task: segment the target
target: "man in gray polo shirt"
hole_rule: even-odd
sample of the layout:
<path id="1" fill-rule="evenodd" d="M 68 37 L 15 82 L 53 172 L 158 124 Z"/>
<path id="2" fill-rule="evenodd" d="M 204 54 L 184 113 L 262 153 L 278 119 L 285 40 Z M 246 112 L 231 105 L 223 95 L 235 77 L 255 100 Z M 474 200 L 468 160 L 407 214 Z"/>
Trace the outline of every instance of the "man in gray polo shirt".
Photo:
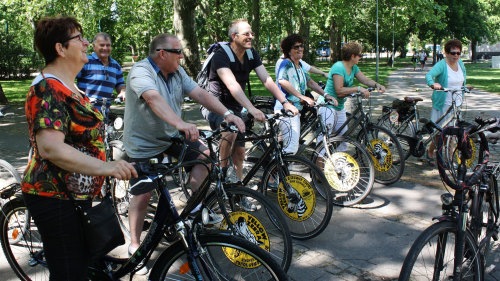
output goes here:
<path id="1" fill-rule="evenodd" d="M 208 150 L 198 139 L 199 135 L 197 126 L 183 121 L 181 117 L 181 106 L 186 95 L 213 111 L 223 116 L 227 122 L 233 122 L 243 133 L 245 129 L 243 121 L 238 117 L 234 115 L 213 96 L 198 86 L 186 73 L 180 65 L 180 61 L 183 57 L 181 50 L 181 43 L 175 36 L 167 34 L 160 34 L 150 43 L 149 57 L 133 65 L 127 79 L 124 138 L 124 143 L 127 155 L 131 158 L 131 162 L 146 161 L 151 158 L 157 158 L 161 161 L 164 155 L 178 156 L 182 148 L 163 139 L 175 135 L 180 131 L 184 132 L 188 144 L 195 147 L 208 154 Z M 129 210 L 131 241 L 128 253 L 133 254 L 140 244 L 140 237 L 148 204 L 153 186 L 146 184 L 140 184 L 130 191 L 133 196 L 130 203 Z M 207 175 L 207 169 L 202 165 L 196 165 L 192 167 L 190 183 L 192 188 L 195 192 Z M 185 160 L 191 160 L 203 157 L 199 154 L 193 152 L 187 154 Z M 132 179 L 130 183 L 131 187 L 138 179 Z M 142 270 L 144 275 L 148 270 Z"/>

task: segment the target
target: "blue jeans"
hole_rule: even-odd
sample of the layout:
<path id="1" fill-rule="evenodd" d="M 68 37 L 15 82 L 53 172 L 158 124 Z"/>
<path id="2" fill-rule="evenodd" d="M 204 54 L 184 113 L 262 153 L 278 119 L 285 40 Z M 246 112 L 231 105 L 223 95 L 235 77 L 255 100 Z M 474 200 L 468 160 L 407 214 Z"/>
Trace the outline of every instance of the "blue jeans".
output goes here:
<path id="1" fill-rule="evenodd" d="M 85 245 L 82 226 L 80 218 L 73 204 L 70 200 L 64 200 L 28 194 L 23 193 L 25 202 L 28 209 L 33 218 L 42 238 L 44 251 L 50 274 L 50 281 L 57 280 L 65 281 L 74 280 L 88 280 L 88 267 L 89 263 L 88 254 Z M 91 200 L 85 201 L 77 201 L 84 209 L 91 208 Z"/>

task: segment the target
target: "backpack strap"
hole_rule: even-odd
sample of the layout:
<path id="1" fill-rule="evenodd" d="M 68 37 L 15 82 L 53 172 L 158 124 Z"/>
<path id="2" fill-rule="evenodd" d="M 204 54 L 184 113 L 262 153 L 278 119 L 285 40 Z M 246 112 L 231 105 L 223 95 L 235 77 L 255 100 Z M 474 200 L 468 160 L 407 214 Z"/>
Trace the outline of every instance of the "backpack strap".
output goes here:
<path id="1" fill-rule="evenodd" d="M 235 62 L 235 59 L 233 54 L 228 44 L 220 44 L 220 45 L 224 50 L 228 56 L 230 60 L 230 62 Z"/>
<path id="2" fill-rule="evenodd" d="M 253 60 L 253 54 L 251 50 L 252 49 L 247 49 L 246 51 L 248 59 L 251 60 Z"/>

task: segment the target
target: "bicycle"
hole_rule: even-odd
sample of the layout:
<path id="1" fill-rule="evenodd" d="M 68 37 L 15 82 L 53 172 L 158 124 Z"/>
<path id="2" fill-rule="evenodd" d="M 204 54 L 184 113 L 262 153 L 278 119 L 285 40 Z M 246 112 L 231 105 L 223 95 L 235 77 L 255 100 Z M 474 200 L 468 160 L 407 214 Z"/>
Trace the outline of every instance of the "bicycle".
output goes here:
<path id="1" fill-rule="evenodd" d="M 492 237 L 497 238 L 499 225 L 498 220 L 499 209 L 498 200 L 498 187 L 496 183 L 488 185 L 493 173 L 489 166 L 488 142 L 483 132 L 490 130 L 495 131 L 500 130 L 497 120 L 484 120 L 476 118 L 477 125 L 465 127 L 448 127 L 442 130 L 442 135 L 438 142 L 437 160 L 439 173 L 444 182 L 455 191 L 454 195 L 447 193 L 441 196 L 443 215 L 435 218 L 436 222 L 421 233 L 410 249 L 404 261 L 399 278 L 400 281 L 425 279 L 440 280 L 484 280 L 484 251 Z M 458 137 L 457 147 L 461 161 L 457 169 L 458 180 L 449 177 L 444 171 L 449 163 L 445 161 L 443 154 L 444 138 L 449 135 Z M 471 152 L 470 143 L 467 139 L 476 134 L 480 140 L 480 153 L 481 164 L 477 166 L 472 174 L 466 175 L 466 160 Z M 482 202 L 486 200 L 488 219 L 484 222 Z M 433 127 L 440 131 L 439 126 L 431 122 Z"/>
<path id="2" fill-rule="evenodd" d="M 210 231 L 202 226 L 204 218 L 203 211 L 190 220 L 189 215 L 202 201 L 209 190 L 209 184 L 203 185 L 200 189 L 188 202 L 181 214 L 177 211 L 166 185 L 167 177 L 177 166 L 171 165 L 159 164 L 152 159 L 151 163 L 136 163 L 136 169 L 141 176 L 141 180 L 154 182 L 159 196 L 158 204 L 152 225 L 143 242 L 135 253 L 129 259 L 122 259 L 105 256 L 102 262 L 89 267 L 89 276 L 91 280 L 116 280 L 139 269 L 140 265 L 147 263 L 166 232 L 172 233 L 170 237 L 176 239 L 171 245 L 162 252 L 152 268 L 149 280 L 164 280 L 170 278 L 183 278 L 191 280 L 239 280 L 243 278 L 251 280 L 288 280 L 285 272 L 267 252 L 256 245 L 223 231 Z M 37 233 L 35 225 L 31 225 L 27 233 L 22 233 L 23 241 L 15 245 L 7 244 L 8 215 L 16 211 L 23 200 L 16 200 L 10 207 L 3 210 L 6 215 L 0 217 L 1 234 L 0 238 L 8 261 L 18 277 L 23 280 L 30 280 L 41 277 L 44 281 L 48 275 L 41 242 L 33 239 Z M 11 249 L 17 246 L 24 251 L 24 256 L 16 256 Z"/>
<path id="3" fill-rule="evenodd" d="M 376 182 L 388 185 L 398 181 L 403 174 L 405 163 L 401 146 L 395 135 L 389 129 L 374 124 L 370 119 L 370 114 L 364 112 L 362 99 L 363 94 L 359 92 L 348 95 L 355 100 L 356 108 L 352 114 L 347 113 L 347 119 L 343 125 L 332 134 L 335 135 L 341 135 L 341 132 L 348 126 L 344 136 L 353 136 L 353 138 L 365 146 L 373 161 L 375 169 L 375 180 Z M 367 90 L 371 92 L 376 88 L 368 88 Z"/>
<path id="4" fill-rule="evenodd" d="M 267 119 L 265 123 L 264 134 L 258 135 L 253 132 L 250 127 L 246 129 L 246 135 L 242 141 L 252 142 L 256 146 L 260 146 L 259 150 L 263 151 L 261 156 L 254 158 L 247 157 L 247 161 L 256 161 L 240 183 L 247 187 L 259 170 L 263 170 L 262 178 L 258 182 L 257 189 L 274 202 L 284 214 L 292 237 L 301 240 L 313 238 L 321 233 L 327 226 L 332 215 L 333 207 L 331 190 L 324 175 L 318 167 L 307 159 L 296 155 L 284 155 L 279 142 L 279 133 L 276 125 L 277 121 L 285 113 L 267 114 Z"/>
<path id="5" fill-rule="evenodd" d="M 359 203 L 367 197 L 373 186 L 374 181 L 375 169 L 370 155 L 365 148 L 358 142 L 346 136 L 333 136 L 329 134 L 331 125 L 326 125 L 323 117 L 318 114 L 318 110 L 322 107 L 335 105 L 329 101 L 324 103 L 317 103 L 304 114 L 303 118 L 310 121 L 301 122 L 301 132 L 299 140 L 300 145 L 296 154 L 305 156 L 322 169 L 332 189 L 333 197 L 333 203 L 342 206 L 351 206 Z"/>
<path id="6" fill-rule="evenodd" d="M 392 108 L 387 106 L 383 106 L 383 115 L 377 120 L 377 125 L 387 128 L 393 132 L 401 143 L 405 160 L 411 155 L 419 158 L 425 155 L 426 148 L 429 143 L 434 141 L 436 137 L 440 132 L 438 130 L 434 130 L 432 126 L 428 125 L 428 120 L 420 117 L 417 103 L 424 100 L 418 97 L 404 97 L 403 101 L 399 100 L 393 102 Z M 457 90 L 445 89 L 441 90 L 444 93 L 452 92 L 452 105 L 442 117 L 435 122 L 442 125 L 441 127 L 463 123 L 459 109 L 455 101 L 455 96 L 463 94 L 461 92 L 470 93 L 470 89 L 463 87 Z M 419 122 L 424 124 L 421 128 Z M 424 139 L 427 134 L 428 138 Z"/>
<path id="7" fill-rule="evenodd" d="M 205 160 L 187 161 L 182 160 L 189 149 L 193 149 L 199 153 L 203 153 L 184 144 L 178 160 L 164 163 L 173 167 L 169 176 L 175 178 L 176 172 L 198 163 L 202 164 L 207 168 L 210 180 L 202 183 L 201 189 L 209 189 L 203 201 L 205 206 L 213 213 L 224 218 L 221 222 L 210 226 L 212 229 L 216 228 L 220 230 L 229 231 L 236 236 L 242 237 L 257 244 L 270 253 L 273 257 L 282 267 L 286 271 L 290 265 L 292 257 L 292 244 L 289 230 L 281 213 L 275 205 L 259 192 L 233 184 L 224 182 L 217 155 L 213 145 L 221 137 L 221 133 L 227 131 L 237 132 L 237 127 L 232 126 L 212 131 L 208 130 L 199 130 L 200 138 L 209 144 L 210 154 L 205 156 Z M 119 220 L 125 233 L 128 233 L 128 206 L 121 201 L 114 204 L 120 209 Z M 147 215 L 149 221 L 157 211 L 158 193 L 153 191 L 153 197 L 150 202 Z M 174 179 L 168 187 L 184 190 L 185 186 L 179 186 Z M 254 204 L 254 209 L 245 208 L 240 202 L 244 200 Z M 188 199 L 193 198 L 190 190 Z M 119 199 L 115 197 L 113 198 L 115 202 Z M 165 238 L 169 239 L 167 233 Z"/>

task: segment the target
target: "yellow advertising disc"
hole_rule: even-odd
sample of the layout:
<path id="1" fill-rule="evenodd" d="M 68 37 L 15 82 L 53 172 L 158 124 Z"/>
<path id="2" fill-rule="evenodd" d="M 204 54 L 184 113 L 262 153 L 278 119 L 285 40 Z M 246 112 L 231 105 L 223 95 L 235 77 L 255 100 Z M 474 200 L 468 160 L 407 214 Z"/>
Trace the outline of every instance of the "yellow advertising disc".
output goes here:
<path id="1" fill-rule="evenodd" d="M 325 162 L 324 173 L 330 185 L 335 189 L 342 192 L 348 191 L 352 189 L 356 186 L 359 181 L 360 177 L 360 169 L 357 161 L 350 155 L 344 152 L 336 152 L 329 157 Z"/>
<path id="2" fill-rule="evenodd" d="M 390 113 L 389 118 L 390 122 L 394 123 L 398 121 L 399 117 L 399 113 L 395 110 L 394 110 Z"/>
<path id="3" fill-rule="evenodd" d="M 476 153 L 477 153 L 475 144 L 473 140 L 474 139 L 469 138 L 470 146 L 471 144 L 472 153 L 471 157 L 467 159 L 465 164 L 467 168 L 471 168 L 472 164 L 473 165 L 476 158 Z M 461 162 L 458 149 L 456 149 L 454 155 L 455 153 L 455 158 L 458 165 L 461 163 Z"/>
<path id="4" fill-rule="evenodd" d="M 378 139 L 372 139 L 370 143 L 372 145 L 368 146 L 368 152 L 369 152 L 371 156 L 376 170 L 384 172 L 388 171 L 392 166 L 392 153 L 390 149 L 382 140 Z"/>
<path id="5" fill-rule="evenodd" d="M 236 228 L 238 233 L 245 239 L 269 252 L 270 250 L 270 239 L 262 223 L 255 217 L 247 212 L 239 211 L 229 213 L 229 216 L 234 228 Z M 227 258 L 236 265 L 245 268 L 254 268 L 260 266 L 260 262 L 248 255 L 236 249 L 227 247 L 223 247 L 223 251 Z M 220 228 L 224 230 L 228 228 L 226 220 L 222 220 Z"/>
<path id="6" fill-rule="evenodd" d="M 316 204 L 316 200 L 314 191 L 311 185 L 304 177 L 297 175 L 290 175 L 285 178 L 285 181 L 293 188 L 292 192 L 296 192 L 298 197 L 298 202 L 289 202 L 286 190 L 285 190 L 282 182 L 280 182 L 278 189 L 278 194 L 277 194 L 279 206 L 286 216 L 293 220 L 298 221 L 304 221 L 308 219 L 314 212 Z"/>

